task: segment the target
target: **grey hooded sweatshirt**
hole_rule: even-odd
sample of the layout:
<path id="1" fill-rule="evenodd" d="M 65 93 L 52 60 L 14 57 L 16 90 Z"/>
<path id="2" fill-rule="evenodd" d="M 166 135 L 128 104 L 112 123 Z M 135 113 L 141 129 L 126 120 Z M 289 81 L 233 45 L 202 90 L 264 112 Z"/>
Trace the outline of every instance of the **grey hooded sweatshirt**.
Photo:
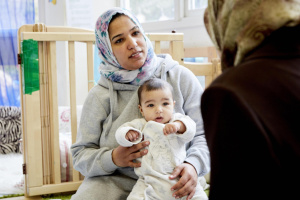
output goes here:
<path id="1" fill-rule="evenodd" d="M 80 172 L 85 178 L 75 195 L 71 199 L 85 200 L 102 199 L 117 200 L 126 199 L 133 186 L 138 178 L 135 174 L 133 168 L 116 166 L 112 160 L 112 150 L 118 146 L 115 136 L 116 130 L 124 123 L 142 117 L 138 107 L 138 99 L 137 92 L 138 86 L 113 82 L 107 79 L 102 76 L 97 85 L 92 88 L 87 97 L 83 106 L 76 142 L 71 147 L 74 168 Z M 197 125 L 195 137 L 187 146 L 187 156 L 185 161 L 192 164 L 195 168 L 199 176 L 203 176 L 210 171 L 210 162 L 209 153 L 203 129 L 203 125 L 200 107 L 200 101 L 203 90 L 198 80 L 191 71 L 180 65 L 167 54 L 158 55 L 159 65 L 153 76 L 168 81 L 174 88 L 175 112 L 181 113 L 190 117 L 195 121 Z"/>

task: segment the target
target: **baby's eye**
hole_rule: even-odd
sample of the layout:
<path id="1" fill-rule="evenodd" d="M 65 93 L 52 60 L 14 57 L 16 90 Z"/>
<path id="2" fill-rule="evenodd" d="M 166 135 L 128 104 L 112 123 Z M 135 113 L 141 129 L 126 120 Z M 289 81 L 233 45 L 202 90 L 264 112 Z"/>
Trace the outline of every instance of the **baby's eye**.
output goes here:
<path id="1" fill-rule="evenodd" d="M 163 105 L 166 106 L 170 104 L 168 102 L 164 102 Z"/>
<path id="2" fill-rule="evenodd" d="M 147 107 L 153 107 L 155 105 L 153 104 L 148 104 Z"/>

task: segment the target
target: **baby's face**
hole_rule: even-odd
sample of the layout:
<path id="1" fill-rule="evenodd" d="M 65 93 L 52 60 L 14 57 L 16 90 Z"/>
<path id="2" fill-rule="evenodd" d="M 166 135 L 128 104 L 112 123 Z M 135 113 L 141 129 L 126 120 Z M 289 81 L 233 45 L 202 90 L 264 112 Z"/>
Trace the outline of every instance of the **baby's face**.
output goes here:
<path id="1" fill-rule="evenodd" d="M 165 124 L 169 122 L 172 117 L 175 102 L 173 100 L 171 91 L 168 89 L 157 89 L 159 90 L 147 91 L 142 91 L 141 95 L 141 99 L 140 103 L 139 108 L 143 116 L 146 120 L 147 121 L 154 121 Z"/>

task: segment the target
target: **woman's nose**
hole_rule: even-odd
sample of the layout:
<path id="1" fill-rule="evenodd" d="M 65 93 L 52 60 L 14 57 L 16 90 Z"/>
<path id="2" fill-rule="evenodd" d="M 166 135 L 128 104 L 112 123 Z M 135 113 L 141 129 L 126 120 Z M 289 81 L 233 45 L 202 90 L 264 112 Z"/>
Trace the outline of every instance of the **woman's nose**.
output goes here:
<path id="1" fill-rule="evenodd" d="M 135 48 L 137 46 L 137 42 L 135 38 L 131 37 L 129 37 L 128 42 L 128 48 L 129 50 Z"/>

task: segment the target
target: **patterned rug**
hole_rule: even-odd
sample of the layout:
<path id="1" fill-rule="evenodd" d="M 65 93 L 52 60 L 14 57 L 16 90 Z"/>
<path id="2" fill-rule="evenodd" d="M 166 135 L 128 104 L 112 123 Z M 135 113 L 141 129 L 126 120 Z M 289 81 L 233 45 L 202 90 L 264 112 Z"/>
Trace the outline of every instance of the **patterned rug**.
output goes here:
<path id="1" fill-rule="evenodd" d="M 20 153 L 20 145 L 19 140 L 22 139 L 21 114 L 21 108 L 19 107 L 0 106 L 0 154 L 19 153 Z"/>

